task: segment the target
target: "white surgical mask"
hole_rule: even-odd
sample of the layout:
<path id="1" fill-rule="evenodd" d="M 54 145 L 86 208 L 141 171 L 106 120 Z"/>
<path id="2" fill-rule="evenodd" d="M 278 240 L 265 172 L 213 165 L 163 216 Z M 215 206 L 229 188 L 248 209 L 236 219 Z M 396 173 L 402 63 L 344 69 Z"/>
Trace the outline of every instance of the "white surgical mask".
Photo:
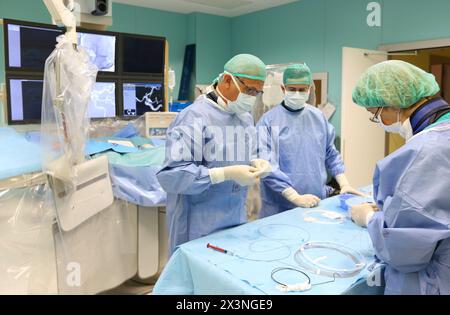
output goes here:
<path id="1" fill-rule="evenodd" d="M 399 133 L 404 139 L 408 141 L 409 139 L 413 137 L 413 131 L 411 123 L 409 117 L 402 125 L 400 130 Z"/>
<path id="2" fill-rule="evenodd" d="M 227 100 L 228 104 L 227 105 L 229 110 L 234 113 L 239 115 L 247 112 L 251 112 L 256 102 L 256 96 L 247 95 L 247 94 L 241 92 L 240 88 L 235 79 L 233 75 L 230 74 L 235 85 L 237 87 L 240 92 L 237 98 L 235 101 L 231 101 L 224 97 L 218 88 L 217 91 L 223 99 Z"/>
<path id="3" fill-rule="evenodd" d="M 397 117 L 397 122 L 394 123 L 390 125 L 385 125 L 382 120 L 381 113 L 383 109 L 380 111 L 379 118 L 379 123 L 380 125 L 386 132 L 391 133 L 399 134 L 402 127 L 402 123 L 400 121 L 400 112 L 398 112 Z"/>
<path id="4" fill-rule="evenodd" d="M 309 98 L 310 93 L 308 92 L 297 92 L 299 91 L 294 92 L 286 91 L 284 100 L 286 106 L 293 110 L 299 110 L 303 108 L 304 108 L 306 103 Z"/>

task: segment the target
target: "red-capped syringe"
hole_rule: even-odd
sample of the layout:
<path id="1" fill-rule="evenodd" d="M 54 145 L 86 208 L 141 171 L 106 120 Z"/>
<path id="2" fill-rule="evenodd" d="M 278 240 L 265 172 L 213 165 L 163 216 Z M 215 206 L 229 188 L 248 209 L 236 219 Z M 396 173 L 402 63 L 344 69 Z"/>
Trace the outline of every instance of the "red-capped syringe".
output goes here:
<path id="1" fill-rule="evenodd" d="M 207 244 L 207 248 L 210 248 L 216 251 L 232 256 L 234 256 L 234 253 L 228 250 L 223 249 L 219 247 L 212 245 L 209 243 Z"/>

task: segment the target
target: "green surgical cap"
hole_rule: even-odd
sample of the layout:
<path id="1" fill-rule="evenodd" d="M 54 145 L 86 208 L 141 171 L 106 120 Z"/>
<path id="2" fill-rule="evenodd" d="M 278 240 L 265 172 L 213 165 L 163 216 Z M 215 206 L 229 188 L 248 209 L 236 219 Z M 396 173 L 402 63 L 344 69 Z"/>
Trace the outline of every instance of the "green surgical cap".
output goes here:
<path id="1" fill-rule="evenodd" d="M 257 57 L 253 55 L 247 54 L 240 54 L 235 56 L 226 63 L 224 67 L 224 71 L 229 73 L 237 77 L 242 77 L 262 81 L 266 81 L 266 65 Z"/>
<path id="2" fill-rule="evenodd" d="M 283 83 L 285 86 L 290 85 L 312 85 L 313 82 L 310 68 L 305 64 L 293 64 L 288 66 L 284 72 L 283 79 Z"/>
<path id="3" fill-rule="evenodd" d="M 366 108 L 383 107 L 388 107 L 407 108 L 415 104 L 423 98 L 433 96 L 441 90 L 435 79 L 434 75 L 428 73 L 413 65 L 406 62 L 395 60 L 380 63 L 369 68 L 361 77 L 353 91 L 353 101 L 357 104 Z"/>

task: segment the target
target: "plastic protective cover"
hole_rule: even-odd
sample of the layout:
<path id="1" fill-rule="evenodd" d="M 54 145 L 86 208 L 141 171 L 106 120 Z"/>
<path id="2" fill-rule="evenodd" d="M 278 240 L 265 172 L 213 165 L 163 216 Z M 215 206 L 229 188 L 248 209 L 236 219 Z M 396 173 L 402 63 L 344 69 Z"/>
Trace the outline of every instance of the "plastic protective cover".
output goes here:
<path id="1" fill-rule="evenodd" d="M 43 100 L 42 137 L 43 173 L 22 175 L 0 181 L 0 294 L 95 294 L 115 287 L 137 274 L 137 206 L 116 199 L 113 204 L 69 229 L 64 230 L 59 222 L 55 192 L 50 188 L 48 175 L 56 174 L 67 186 L 65 193 L 70 193 L 73 183 L 77 183 L 77 166 L 85 163 L 84 148 L 88 133 L 89 121 L 85 114 L 92 87 L 95 82 L 97 70 L 89 61 L 87 54 L 81 50 L 77 50 L 61 36 L 58 40 L 57 47 L 47 60 L 45 78 Z"/>
<path id="2" fill-rule="evenodd" d="M 137 271 L 137 213 L 136 206 L 117 200 L 109 207 L 68 232 L 63 231 L 57 223 L 53 195 L 43 174 L 35 174 L 0 182 L 0 294 L 95 294 L 115 287 L 134 276 Z"/>

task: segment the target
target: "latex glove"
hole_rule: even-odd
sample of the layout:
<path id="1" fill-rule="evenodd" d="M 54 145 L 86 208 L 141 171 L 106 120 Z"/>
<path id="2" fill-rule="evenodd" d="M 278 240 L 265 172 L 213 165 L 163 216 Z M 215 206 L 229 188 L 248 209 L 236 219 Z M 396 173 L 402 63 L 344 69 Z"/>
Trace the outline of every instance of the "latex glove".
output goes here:
<path id="1" fill-rule="evenodd" d="M 353 223 L 354 222 L 358 225 L 366 228 L 369 222 L 372 218 L 375 213 L 375 212 L 379 211 L 376 205 L 374 204 L 364 203 L 366 204 L 357 205 L 350 208 L 350 212 Z"/>
<path id="2" fill-rule="evenodd" d="M 245 165 L 237 165 L 233 166 L 218 168 L 214 168 L 209 170 L 210 179 L 213 184 L 217 184 L 228 180 L 232 180 L 236 182 L 242 186 L 251 186 L 257 183 L 260 177 L 258 169 L 254 167 Z"/>
<path id="3" fill-rule="evenodd" d="M 350 184 L 345 174 L 341 174 L 336 176 L 336 179 L 340 187 L 340 194 L 352 194 L 364 197 L 368 197 L 370 196 L 366 194 L 353 188 Z"/>
<path id="4" fill-rule="evenodd" d="M 299 207 L 306 208 L 311 208 L 315 207 L 319 204 L 320 200 L 321 199 L 316 196 L 310 194 L 302 195 L 301 195 L 294 189 L 290 187 L 290 188 L 285 189 L 282 193 L 283 196 L 292 203 Z"/>
<path id="5" fill-rule="evenodd" d="M 261 159 L 255 159 L 251 161 L 251 165 L 259 170 L 260 176 L 260 178 L 264 178 L 268 176 L 272 171 L 272 167 L 270 163 L 268 161 Z"/>

